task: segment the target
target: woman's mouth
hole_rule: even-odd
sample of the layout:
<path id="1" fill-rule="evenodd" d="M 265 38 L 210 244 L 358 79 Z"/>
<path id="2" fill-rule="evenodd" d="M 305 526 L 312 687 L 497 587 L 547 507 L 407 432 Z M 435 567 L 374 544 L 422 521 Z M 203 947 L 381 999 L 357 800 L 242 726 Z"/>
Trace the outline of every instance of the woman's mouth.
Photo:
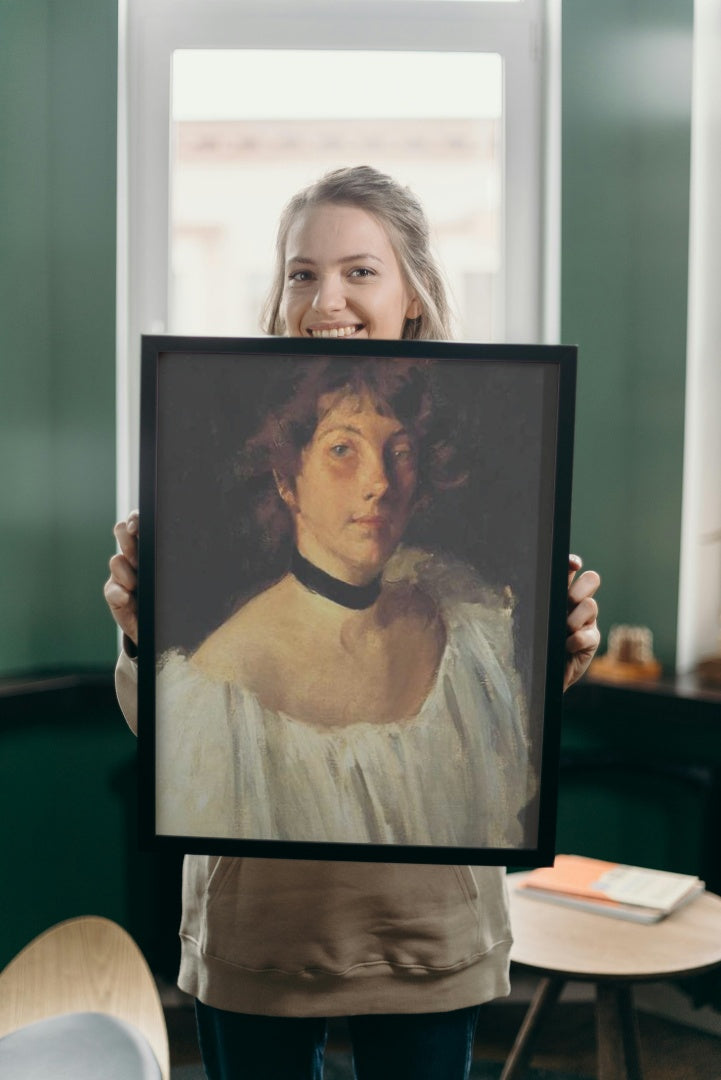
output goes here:
<path id="1" fill-rule="evenodd" d="M 307 332 L 312 338 L 346 338 L 354 335 L 364 328 L 364 324 L 354 324 L 345 326 L 309 328 Z"/>
<path id="2" fill-rule="evenodd" d="M 354 519 L 355 523 L 362 526 L 379 528 L 385 526 L 387 523 L 387 518 L 382 515 L 370 515 Z"/>

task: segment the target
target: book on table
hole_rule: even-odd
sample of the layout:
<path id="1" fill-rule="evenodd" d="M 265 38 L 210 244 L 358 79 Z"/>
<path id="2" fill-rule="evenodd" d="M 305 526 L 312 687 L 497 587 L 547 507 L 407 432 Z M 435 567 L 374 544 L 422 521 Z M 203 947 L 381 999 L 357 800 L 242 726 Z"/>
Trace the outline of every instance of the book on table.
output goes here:
<path id="1" fill-rule="evenodd" d="M 687 903 L 704 891 L 705 885 L 697 876 L 650 869 L 574 855 L 557 855 L 553 866 L 538 868 L 525 875 L 523 881 L 516 886 L 521 893 L 530 898 L 623 919 L 647 923 L 657 922 Z"/>

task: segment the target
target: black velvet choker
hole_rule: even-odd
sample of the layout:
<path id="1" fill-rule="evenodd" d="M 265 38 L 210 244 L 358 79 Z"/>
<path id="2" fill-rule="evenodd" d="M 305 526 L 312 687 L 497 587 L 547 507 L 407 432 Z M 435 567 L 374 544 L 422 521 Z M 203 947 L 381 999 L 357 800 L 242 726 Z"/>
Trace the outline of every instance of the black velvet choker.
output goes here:
<path id="1" fill-rule="evenodd" d="M 341 606 L 355 610 L 363 610 L 373 605 L 379 596 L 381 589 L 381 574 L 365 585 L 354 585 L 333 577 L 307 560 L 294 547 L 290 568 L 291 572 L 301 584 L 311 591 L 320 595 Z"/>

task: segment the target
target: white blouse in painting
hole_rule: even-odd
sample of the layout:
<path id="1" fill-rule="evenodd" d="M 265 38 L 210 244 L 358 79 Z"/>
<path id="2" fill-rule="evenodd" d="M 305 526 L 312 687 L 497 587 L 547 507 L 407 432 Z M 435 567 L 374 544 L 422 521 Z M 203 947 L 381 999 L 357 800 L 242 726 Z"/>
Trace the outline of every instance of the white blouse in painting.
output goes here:
<path id="1" fill-rule="evenodd" d="M 512 607 L 502 593 L 484 588 L 470 568 L 413 550 L 401 550 L 388 562 L 383 581 L 410 580 L 437 603 L 446 629 L 446 643 L 432 690 L 415 716 L 399 721 L 319 727 L 270 710 L 242 685 L 212 680 L 179 651 L 166 652 L 158 667 L 156 687 L 156 831 L 161 835 L 297 841 L 502 848 L 536 846 L 534 800 L 538 784 L 532 759 L 526 696 L 514 659 Z"/>

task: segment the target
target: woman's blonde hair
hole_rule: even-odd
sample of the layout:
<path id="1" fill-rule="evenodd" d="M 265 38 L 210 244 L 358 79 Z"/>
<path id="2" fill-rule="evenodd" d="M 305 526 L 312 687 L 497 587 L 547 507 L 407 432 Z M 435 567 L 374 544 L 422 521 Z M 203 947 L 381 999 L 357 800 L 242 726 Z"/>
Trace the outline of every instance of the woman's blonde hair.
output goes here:
<path id="1" fill-rule="evenodd" d="M 264 308 L 262 329 L 271 335 L 282 336 L 286 331 L 281 309 L 285 280 L 286 245 L 289 231 L 299 215 L 309 208 L 328 203 L 357 207 L 373 215 L 385 228 L 393 247 L 405 280 L 420 302 L 421 314 L 415 319 L 406 319 L 401 336 L 405 339 L 448 340 L 452 337 L 451 316 L 446 289 L 441 272 L 430 249 L 429 227 L 424 210 L 411 190 L 370 166 L 355 166 L 332 171 L 294 196 L 286 206 L 280 218 L 276 243 L 276 259 L 273 284 Z"/>

